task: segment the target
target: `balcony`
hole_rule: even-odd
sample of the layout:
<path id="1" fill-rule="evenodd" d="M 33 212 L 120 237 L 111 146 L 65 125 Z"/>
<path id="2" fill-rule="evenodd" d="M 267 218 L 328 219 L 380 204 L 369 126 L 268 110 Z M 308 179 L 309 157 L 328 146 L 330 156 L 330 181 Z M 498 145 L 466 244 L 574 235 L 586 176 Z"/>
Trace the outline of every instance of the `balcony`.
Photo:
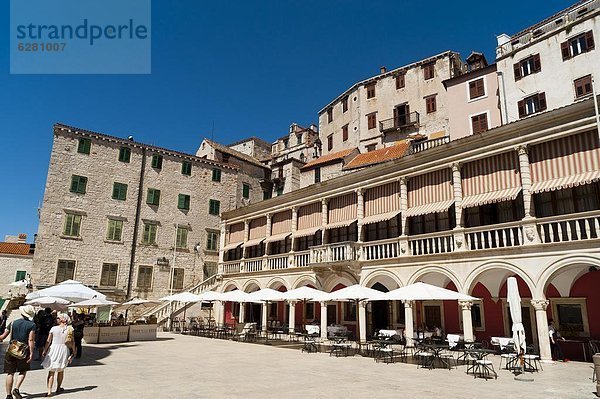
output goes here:
<path id="1" fill-rule="evenodd" d="M 419 125 L 419 113 L 415 111 L 404 115 L 400 115 L 396 117 L 380 121 L 379 124 L 379 129 L 382 133 L 386 133 L 394 131 L 400 131 L 407 128 L 414 127 Z"/>
<path id="2" fill-rule="evenodd" d="M 413 154 L 432 148 L 448 143 L 450 140 L 449 136 L 442 137 L 429 140 L 416 141 L 412 141 L 408 153 Z"/>

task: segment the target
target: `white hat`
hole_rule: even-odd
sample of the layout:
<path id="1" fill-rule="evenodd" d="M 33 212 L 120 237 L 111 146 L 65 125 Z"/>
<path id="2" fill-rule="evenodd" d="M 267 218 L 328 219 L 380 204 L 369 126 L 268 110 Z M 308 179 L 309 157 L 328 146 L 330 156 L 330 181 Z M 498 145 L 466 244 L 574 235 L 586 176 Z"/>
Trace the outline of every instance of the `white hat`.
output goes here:
<path id="1" fill-rule="evenodd" d="M 35 310 L 33 306 L 31 305 L 24 305 L 26 306 L 21 306 L 19 309 L 20 313 L 22 316 L 31 320 L 34 318 L 35 314 Z"/>

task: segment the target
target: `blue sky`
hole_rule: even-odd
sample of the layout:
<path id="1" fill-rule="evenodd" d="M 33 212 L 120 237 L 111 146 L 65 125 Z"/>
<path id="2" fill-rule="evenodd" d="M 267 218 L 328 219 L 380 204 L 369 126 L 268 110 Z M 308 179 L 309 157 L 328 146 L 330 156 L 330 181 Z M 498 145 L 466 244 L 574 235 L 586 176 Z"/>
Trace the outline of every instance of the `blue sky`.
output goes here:
<path id="1" fill-rule="evenodd" d="M 425 2 L 357 0 L 250 1 L 152 1 L 152 73 L 148 75 L 9 75 L 9 1 L 1 1 L 0 16 L 0 178 L 3 190 L 0 200 L 0 241 L 7 234 L 28 233 L 30 242 L 37 229 L 37 205 L 42 201 L 52 141 L 52 123 L 59 122 L 122 137 L 132 135 L 139 141 L 189 153 L 195 152 L 202 138 L 210 136 L 214 123 L 214 139 L 226 144 L 253 134 L 270 141 L 286 133 L 292 121 L 304 125 L 317 122 L 317 111 L 355 82 L 378 73 L 380 66 L 397 67 L 446 50 L 459 51 L 464 58 L 473 50 L 483 51 L 491 63 L 494 59 L 495 35 L 502 33 L 513 34 L 572 4 L 567 1 L 544 0 L 491 2 L 481 1 L 433 1 Z"/>

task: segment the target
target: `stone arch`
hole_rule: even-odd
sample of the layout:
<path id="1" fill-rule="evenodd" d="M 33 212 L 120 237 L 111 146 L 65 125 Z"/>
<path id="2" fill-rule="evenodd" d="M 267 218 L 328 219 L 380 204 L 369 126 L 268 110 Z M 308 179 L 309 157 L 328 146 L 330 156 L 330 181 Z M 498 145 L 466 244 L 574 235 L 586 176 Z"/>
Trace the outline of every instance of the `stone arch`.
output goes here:
<path id="1" fill-rule="evenodd" d="M 338 284 L 343 284 L 347 286 L 358 284 L 358 282 L 355 276 L 347 272 L 340 272 L 342 273 L 331 274 L 323 281 L 322 285 L 322 289 L 326 292 L 331 292 L 334 287 Z"/>
<path id="2" fill-rule="evenodd" d="M 232 280 L 224 284 L 224 288 L 222 292 L 226 292 L 235 290 L 239 290 L 240 288 L 237 283 L 236 281 Z"/>
<path id="3" fill-rule="evenodd" d="M 289 290 L 288 284 L 286 282 L 283 278 L 279 277 L 275 277 L 268 281 L 268 283 L 264 286 L 267 288 L 276 289 L 274 290 L 279 290 L 279 288 L 283 286 L 283 288 L 284 286 L 286 291 Z"/>
<path id="4" fill-rule="evenodd" d="M 254 279 L 248 279 L 243 285 L 243 291 L 248 293 L 259 290 L 263 288 L 259 282 L 260 281 L 258 281 Z M 255 287 L 256 285 L 256 289 L 251 289 Z"/>
<path id="5" fill-rule="evenodd" d="M 408 283 L 409 285 L 420 281 L 445 288 L 449 282 L 453 283 L 460 293 L 463 289 L 459 279 L 452 271 L 438 265 L 430 265 L 418 270 L 409 278 Z M 434 275 L 438 278 L 433 278 Z M 440 280 L 440 275 L 442 276 Z"/>
<path id="6" fill-rule="evenodd" d="M 535 295 L 539 298 L 545 298 L 546 289 L 551 282 L 563 297 L 569 296 L 569 293 L 575 281 L 584 274 L 588 272 L 591 266 L 600 269 L 600 258 L 588 255 L 580 255 L 578 256 L 568 256 L 552 263 L 537 277 L 536 291 Z"/>
<path id="7" fill-rule="evenodd" d="M 497 297 L 502 286 L 510 275 L 518 275 L 525 282 L 531 293 L 533 299 L 542 299 L 545 297 L 536 297 L 536 286 L 531 277 L 524 269 L 514 264 L 505 261 L 497 260 L 482 263 L 469 273 L 462 287 L 462 292 L 466 294 L 470 294 L 477 283 L 480 282 L 485 286 L 493 297 Z M 487 283 L 482 282 L 482 276 L 491 273 L 496 273 Z"/>
<path id="8" fill-rule="evenodd" d="M 367 287 L 370 287 L 374 284 L 378 282 L 386 286 L 390 291 L 397 288 L 404 286 L 403 282 L 401 280 L 397 275 L 392 272 L 388 270 L 375 270 L 367 275 L 362 279 L 361 284 Z"/>
<path id="9" fill-rule="evenodd" d="M 316 279 L 313 275 L 305 274 L 307 275 L 302 275 L 300 276 L 290 285 L 292 290 L 293 289 L 298 288 L 302 286 L 309 285 L 318 288 L 319 284 L 317 283 Z"/>

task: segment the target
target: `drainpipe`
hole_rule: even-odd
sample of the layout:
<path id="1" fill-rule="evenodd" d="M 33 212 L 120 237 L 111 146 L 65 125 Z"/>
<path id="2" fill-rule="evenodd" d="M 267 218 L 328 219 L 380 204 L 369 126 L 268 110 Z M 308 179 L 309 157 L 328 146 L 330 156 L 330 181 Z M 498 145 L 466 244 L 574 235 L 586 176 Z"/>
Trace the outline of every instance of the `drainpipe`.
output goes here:
<path id="1" fill-rule="evenodd" d="M 502 113 L 501 112 L 502 123 L 503 125 L 508 123 L 508 115 L 507 106 L 506 93 L 505 82 L 504 73 L 501 71 L 497 71 L 497 76 L 501 79 L 501 83 L 502 91 L 501 90 L 502 98 L 502 104 L 504 109 Z"/>
<path id="2" fill-rule="evenodd" d="M 142 191 L 143 189 L 144 178 L 144 174 L 146 162 L 146 148 L 142 148 L 142 160 L 139 181 L 138 192 L 138 196 L 136 206 L 135 221 L 132 241 L 131 256 L 129 270 L 129 275 L 127 287 L 127 298 L 130 298 L 132 289 L 132 283 L 134 271 L 135 260 L 140 223 L 140 214 L 143 195 Z"/>

